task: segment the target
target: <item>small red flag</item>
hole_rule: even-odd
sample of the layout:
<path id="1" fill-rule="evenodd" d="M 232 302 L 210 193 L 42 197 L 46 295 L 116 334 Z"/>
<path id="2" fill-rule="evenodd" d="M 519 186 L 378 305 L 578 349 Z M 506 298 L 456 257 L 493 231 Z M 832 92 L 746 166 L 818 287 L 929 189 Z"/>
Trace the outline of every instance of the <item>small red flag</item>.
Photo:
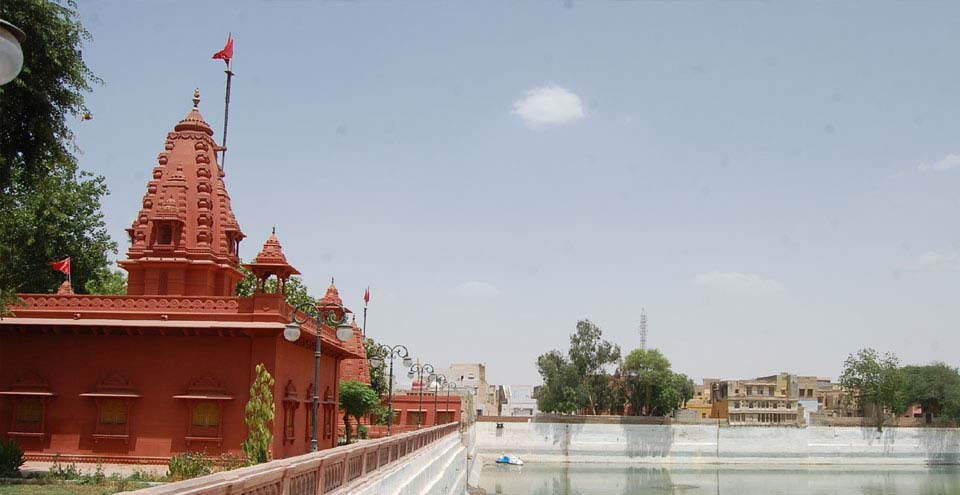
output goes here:
<path id="1" fill-rule="evenodd" d="M 364 298 L 364 300 L 365 304 L 369 302 L 370 298 L 370 291 L 368 286 L 365 291 Z"/>
<path id="2" fill-rule="evenodd" d="M 63 260 L 55 262 L 49 262 L 53 269 L 61 272 L 67 275 L 69 275 L 71 271 L 71 264 L 70 257 L 68 257 Z"/>
<path id="3" fill-rule="evenodd" d="M 234 43 L 232 37 L 232 33 L 228 35 L 228 39 L 224 48 L 220 51 L 215 53 L 212 57 L 212 59 L 222 59 L 229 66 L 230 61 L 233 57 L 233 47 Z"/>

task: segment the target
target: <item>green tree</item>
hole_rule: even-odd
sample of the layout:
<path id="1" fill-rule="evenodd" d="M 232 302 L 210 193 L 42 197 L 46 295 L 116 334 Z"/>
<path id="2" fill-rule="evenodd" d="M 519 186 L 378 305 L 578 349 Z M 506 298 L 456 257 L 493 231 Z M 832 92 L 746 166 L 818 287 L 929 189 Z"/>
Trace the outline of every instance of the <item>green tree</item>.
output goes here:
<path id="1" fill-rule="evenodd" d="M 865 410 L 872 408 L 878 431 L 882 431 L 883 420 L 885 412 L 899 413 L 906 409 L 903 394 L 903 377 L 900 371 L 898 358 L 893 353 L 886 353 L 881 357 L 875 349 L 866 348 L 861 350 L 855 355 L 851 354 L 845 361 L 844 368 L 839 380 L 842 387 L 853 396 L 848 398 L 854 400 Z"/>
<path id="2" fill-rule="evenodd" d="M 303 283 L 301 277 L 293 276 L 286 281 L 286 302 L 292 306 L 296 307 L 302 304 L 318 304 L 319 298 L 314 297 L 309 294 L 309 290 Z M 256 278 L 252 272 L 241 266 L 240 270 L 244 274 L 244 278 L 237 284 L 237 296 L 248 297 L 253 296 L 256 288 Z M 277 282 L 276 277 L 271 277 L 265 284 L 264 288 L 265 292 L 271 293 L 275 293 L 277 289 Z"/>
<path id="3" fill-rule="evenodd" d="M 0 87 L 0 313 L 4 313 L 17 292 L 53 292 L 62 281 L 62 276 L 50 269 L 48 262 L 71 256 L 74 289 L 83 292 L 87 281 L 107 275 L 108 253 L 116 253 L 116 244 L 109 239 L 100 209 L 100 200 L 108 192 L 103 178 L 79 170 L 75 154 L 77 149 L 69 121 L 88 112 L 83 98 L 99 80 L 88 68 L 82 56 L 82 45 L 91 38 L 81 24 L 74 1 L 8 0 L 0 3 L 0 16 L 22 28 L 26 33 L 23 70 L 16 80 Z"/>
<path id="4" fill-rule="evenodd" d="M 903 404 L 919 403 L 924 412 L 945 421 L 960 421 L 960 374 L 957 369 L 942 363 L 936 362 L 929 365 L 921 366 L 906 366 L 901 369 L 903 377 Z"/>
<path id="5" fill-rule="evenodd" d="M 106 270 L 105 274 L 100 278 L 93 280 L 88 280 L 85 285 L 85 289 L 89 294 L 106 295 L 125 295 L 127 292 L 127 279 L 123 270 Z"/>
<path id="6" fill-rule="evenodd" d="M 371 388 L 380 396 L 387 395 L 389 386 L 387 372 L 386 368 L 389 366 L 389 359 L 384 359 L 385 364 L 378 369 L 368 365 L 371 383 Z M 373 339 L 368 337 L 364 341 L 364 347 L 368 359 L 375 354 L 382 354 L 381 346 Z"/>
<path id="7" fill-rule="evenodd" d="M 671 385 L 673 378 L 670 361 L 658 349 L 636 349 L 626 356 L 623 366 L 623 373 L 629 391 L 628 395 L 634 415 L 661 415 L 665 413 L 664 402 L 671 402 L 673 397 L 664 397 L 664 389 Z"/>
<path id="8" fill-rule="evenodd" d="M 577 411 L 579 402 L 578 398 L 579 376 L 576 368 L 560 351 L 554 350 L 538 356 L 537 367 L 544 384 L 535 391 L 535 398 L 540 410 L 549 413 L 569 414 Z"/>
<path id="9" fill-rule="evenodd" d="M 580 405 L 587 407 L 591 414 L 597 414 L 598 410 L 609 409 L 612 397 L 610 383 L 610 374 L 606 372 L 607 367 L 618 362 L 620 358 L 620 350 L 618 346 L 602 338 L 602 330 L 588 319 L 578 321 L 575 332 L 570 336 L 569 361 L 573 364 L 582 380 L 579 389 Z"/>
<path id="10" fill-rule="evenodd" d="M 344 419 L 346 442 L 351 444 L 352 434 L 352 428 L 349 419 L 351 416 L 355 418 L 358 424 L 363 416 L 373 413 L 380 409 L 380 399 L 378 394 L 369 386 L 361 381 L 353 380 L 340 381 L 339 404 L 344 413 L 343 419 Z"/>
<path id="11" fill-rule="evenodd" d="M 272 390 L 275 380 L 261 362 L 255 367 L 256 377 L 250 389 L 250 398 L 246 405 L 246 422 L 248 429 L 248 438 L 243 442 L 242 449 L 249 464 L 257 464 L 266 462 L 270 460 L 270 447 L 273 441 L 273 435 L 270 425 L 275 417 L 275 408 Z"/>
<path id="12" fill-rule="evenodd" d="M 685 375 L 673 372 L 669 361 L 658 349 L 636 349 L 629 354 L 623 363 L 621 373 L 625 384 L 626 394 L 635 415 L 665 416 L 678 409 L 683 407 L 695 394 L 694 382 Z"/>

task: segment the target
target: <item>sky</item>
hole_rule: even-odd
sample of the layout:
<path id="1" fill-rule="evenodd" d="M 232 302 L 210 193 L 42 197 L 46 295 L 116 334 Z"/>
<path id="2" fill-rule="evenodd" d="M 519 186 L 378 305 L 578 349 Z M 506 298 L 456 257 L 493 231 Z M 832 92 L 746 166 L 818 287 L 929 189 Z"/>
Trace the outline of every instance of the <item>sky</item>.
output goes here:
<path id="1" fill-rule="evenodd" d="M 414 356 L 441 369 L 451 362 L 485 362 L 490 383 L 537 384 L 536 356 L 552 349 L 565 349 L 578 319 L 589 318 L 626 353 L 640 346 L 638 327 L 642 307 L 650 319 L 648 345 L 664 352 L 676 370 L 694 377 L 749 378 L 782 371 L 836 378 L 847 355 L 865 346 L 895 352 L 904 363 L 958 362 L 960 263 L 960 56 L 960 4 L 945 2 L 438 2 L 264 1 L 260 2 L 88 1 L 78 9 L 93 38 L 82 53 L 103 83 L 86 98 L 94 119 L 75 124 L 82 168 L 104 175 L 112 192 L 102 205 L 111 234 L 126 254 L 126 229 L 133 220 L 167 132 L 188 113 L 195 86 L 202 92 L 200 110 L 222 140 L 224 63 L 210 58 L 232 32 L 236 46 L 225 181 L 244 234 L 240 256 L 249 261 L 275 226 L 286 254 L 315 294 L 334 277 L 347 305 L 360 312 L 364 287 L 372 287 L 366 332 L 383 343 L 406 345 Z"/>

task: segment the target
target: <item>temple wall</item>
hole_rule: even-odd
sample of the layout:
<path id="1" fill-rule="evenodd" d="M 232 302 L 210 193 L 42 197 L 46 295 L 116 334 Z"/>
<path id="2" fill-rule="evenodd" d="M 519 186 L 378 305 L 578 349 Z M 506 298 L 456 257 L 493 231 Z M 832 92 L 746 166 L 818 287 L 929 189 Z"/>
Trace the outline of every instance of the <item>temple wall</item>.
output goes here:
<path id="1" fill-rule="evenodd" d="M 288 343 L 273 335 L 258 337 L 98 335 L 74 335 L 65 328 L 54 334 L 0 332 L 0 390 L 8 388 L 19 375 L 26 371 L 34 371 L 47 381 L 54 396 L 48 399 L 43 438 L 15 436 L 30 458 L 41 459 L 57 454 L 82 462 L 135 462 L 166 463 L 172 454 L 188 451 L 204 451 L 213 456 L 228 453 L 240 454 L 247 430 L 244 412 L 256 363 L 264 363 L 276 380 L 274 391 L 277 415 L 274 425 L 274 458 L 280 458 L 307 453 L 310 449 L 306 428 L 307 404 L 301 403 L 294 411 L 294 442 L 287 441 L 283 434 L 284 420 L 282 402 L 287 381 L 293 378 L 299 399 L 308 400 L 308 384 L 313 382 L 313 349 Z M 191 419 L 188 400 L 172 398 L 185 393 L 192 381 L 206 374 L 213 376 L 233 399 L 222 403 L 222 442 L 192 441 L 188 444 L 186 438 Z M 110 373 L 117 373 L 129 379 L 138 398 L 134 399 L 128 416 L 129 439 L 93 439 L 98 417 L 95 400 L 78 394 L 95 392 L 99 382 Z M 12 423 L 14 396 L 0 396 L 0 437 L 6 437 Z M 336 359 L 332 356 L 323 356 L 321 390 L 329 387 L 336 398 Z M 334 435 L 320 441 L 320 449 L 336 446 L 337 409 L 332 407 Z"/>
<path id="2" fill-rule="evenodd" d="M 494 422 L 477 422 L 476 427 L 478 456 L 485 462 L 504 454 L 516 454 L 528 462 L 596 462 L 714 464 L 762 463 L 809 464 L 960 464 L 960 430 L 931 428 L 886 428 L 881 434 L 874 428 L 832 427 L 768 427 L 697 425 L 668 425 L 505 422 L 500 429 Z"/>
<path id="3" fill-rule="evenodd" d="M 312 403 L 315 366 L 314 349 L 289 343 L 280 336 L 276 338 L 277 352 L 276 368 L 273 373 L 275 380 L 274 395 L 277 406 L 276 411 L 274 446 L 274 457 L 281 458 L 310 452 L 310 439 L 312 432 L 307 432 L 307 418 L 308 411 L 312 412 Z M 339 396 L 339 384 L 336 379 L 337 373 L 337 359 L 321 352 L 320 425 L 318 432 L 318 445 L 320 449 L 335 447 L 337 443 L 337 429 L 342 423 L 337 404 Z M 296 395 L 301 401 L 294 410 L 294 434 L 292 442 L 286 439 L 283 428 L 285 420 L 283 399 L 287 385 L 291 380 L 296 389 Z M 325 421 L 332 422 L 332 429 L 324 429 Z M 315 340 L 304 334 L 301 338 L 313 342 Z M 325 398 L 332 399 L 333 404 L 324 404 Z"/>
<path id="4" fill-rule="evenodd" d="M 164 458 L 175 452 L 205 449 L 209 452 L 238 451 L 244 435 L 243 411 L 248 394 L 251 339 L 184 336 L 108 336 L 60 334 L 36 334 L 22 335 L 4 332 L 0 336 L 0 383 L 5 387 L 24 371 L 33 370 L 49 382 L 50 391 L 56 395 L 47 402 L 44 438 L 17 438 L 28 453 L 77 454 L 108 457 L 112 455 Z M 224 401 L 221 419 L 223 435 L 222 448 L 211 442 L 185 444 L 189 419 L 188 401 L 172 397 L 185 393 L 191 382 L 208 373 L 221 383 L 233 400 Z M 78 395 L 95 391 L 99 381 L 110 373 L 117 373 L 128 378 L 140 398 L 134 399 L 128 418 L 130 437 L 127 444 L 117 438 L 94 442 L 92 435 L 98 418 L 94 399 Z M 0 398 L 0 420 L 4 435 L 12 418 L 12 398 Z"/>

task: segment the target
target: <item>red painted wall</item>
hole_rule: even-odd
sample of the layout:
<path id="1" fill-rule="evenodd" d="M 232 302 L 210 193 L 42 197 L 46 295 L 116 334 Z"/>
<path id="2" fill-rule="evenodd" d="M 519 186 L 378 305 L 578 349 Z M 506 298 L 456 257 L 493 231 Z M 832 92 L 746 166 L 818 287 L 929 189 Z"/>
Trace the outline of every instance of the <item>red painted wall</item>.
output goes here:
<path id="1" fill-rule="evenodd" d="M 275 375 L 276 381 L 274 395 L 277 399 L 276 422 L 273 447 L 276 458 L 288 457 L 309 452 L 311 432 L 307 431 L 307 415 L 313 406 L 312 402 L 315 362 L 313 349 L 288 343 L 280 337 L 279 342 L 277 367 Z M 321 352 L 321 361 L 320 374 L 321 378 L 319 415 L 321 419 L 318 434 L 318 449 L 332 448 L 337 445 L 336 425 L 338 420 L 338 407 L 339 393 L 337 379 L 338 360 L 334 357 Z M 296 396 L 302 401 L 294 408 L 294 436 L 292 442 L 286 440 L 284 432 L 285 413 L 284 408 L 290 404 L 283 401 L 287 386 L 291 381 L 296 390 Z M 325 435 L 324 420 L 333 421 L 334 428 L 331 435 Z M 332 410 L 324 407 L 324 399 L 333 399 Z"/>
<path id="2" fill-rule="evenodd" d="M 177 336 L 136 336 L 21 333 L 0 330 L 0 390 L 8 388 L 19 374 L 31 369 L 47 380 L 55 397 L 49 399 L 43 439 L 15 437 L 29 454 L 62 454 L 108 458 L 117 456 L 140 462 L 162 459 L 179 452 L 204 450 L 212 455 L 228 452 L 239 454 L 246 435 L 244 412 L 256 363 L 263 362 L 276 380 L 274 391 L 277 415 L 274 425 L 274 458 L 281 458 L 310 451 L 305 433 L 307 404 L 301 403 L 295 411 L 295 439 L 292 444 L 283 442 L 283 397 L 287 380 L 293 380 L 300 398 L 307 399 L 307 385 L 313 381 L 313 349 L 306 346 L 288 343 L 274 333 L 253 337 Z M 94 399 L 78 395 L 95 391 L 98 382 L 110 373 L 118 373 L 128 378 L 141 398 L 135 399 L 128 418 L 130 433 L 129 444 L 113 439 L 94 442 L 92 436 L 98 418 Z M 188 447 L 185 440 L 190 419 L 188 401 L 171 397 L 184 394 L 192 381 L 205 373 L 219 381 L 233 400 L 225 401 L 222 417 L 222 446 L 207 442 L 192 442 Z M 323 356 L 321 394 L 329 386 L 336 398 L 336 358 Z M 5 437 L 12 420 L 12 398 L 0 397 L 0 435 Z M 336 446 L 336 437 L 323 439 L 321 430 L 320 449 Z"/>
<path id="3" fill-rule="evenodd" d="M 461 418 L 460 396 L 453 394 L 449 395 L 449 404 L 445 393 L 440 393 L 435 406 L 434 394 L 424 392 L 422 402 L 422 411 L 423 415 L 422 426 L 434 426 L 438 411 L 440 414 L 439 423 L 450 422 L 459 422 Z M 421 410 L 419 394 L 405 394 L 393 396 L 393 409 L 399 415 L 394 422 L 395 425 L 408 425 L 415 426 L 417 422 L 417 415 Z M 452 419 L 447 417 L 452 414 Z M 388 401 L 384 400 L 384 406 Z"/>

